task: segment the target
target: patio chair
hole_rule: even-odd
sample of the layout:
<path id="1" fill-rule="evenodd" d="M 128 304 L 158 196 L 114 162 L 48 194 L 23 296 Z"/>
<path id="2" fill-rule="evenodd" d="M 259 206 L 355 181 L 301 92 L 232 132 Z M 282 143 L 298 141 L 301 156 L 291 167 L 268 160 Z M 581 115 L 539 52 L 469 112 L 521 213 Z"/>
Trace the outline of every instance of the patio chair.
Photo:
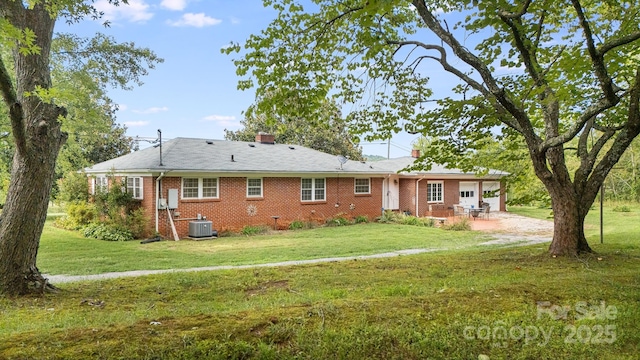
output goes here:
<path id="1" fill-rule="evenodd" d="M 485 204 L 483 207 L 483 216 L 485 219 L 489 219 L 490 210 L 490 206 L 489 204 Z"/>
<path id="2" fill-rule="evenodd" d="M 454 204 L 453 206 L 454 212 L 454 216 L 463 216 L 465 215 L 465 211 L 463 206 L 458 204 Z"/>

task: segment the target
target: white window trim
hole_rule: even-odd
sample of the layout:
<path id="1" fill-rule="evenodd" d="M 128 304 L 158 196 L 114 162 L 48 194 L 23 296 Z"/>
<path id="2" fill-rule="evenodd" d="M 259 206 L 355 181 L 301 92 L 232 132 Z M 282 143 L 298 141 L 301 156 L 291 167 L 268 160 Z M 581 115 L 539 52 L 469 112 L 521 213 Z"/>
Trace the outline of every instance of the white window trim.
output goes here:
<path id="1" fill-rule="evenodd" d="M 259 198 L 263 197 L 263 178 L 247 178 L 246 181 L 246 197 L 249 198 Z M 260 194 L 258 195 L 250 195 L 249 192 L 250 187 L 249 185 L 249 181 L 251 180 L 259 180 L 260 182 Z M 258 188 L 256 187 L 251 187 L 254 188 Z"/>
<path id="2" fill-rule="evenodd" d="M 371 194 L 371 179 L 369 178 L 355 178 L 354 181 L 354 194 L 361 195 L 366 195 Z M 357 182 L 359 180 L 367 180 L 367 191 L 365 192 L 359 192 L 357 191 L 358 187 Z M 363 186 L 365 185 L 361 185 L 359 186 Z"/>
<path id="3" fill-rule="evenodd" d="M 430 203 L 444 203 L 445 194 L 443 193 L 445 192 L 444 181 L 427 181 L 427 202 Z M 441 198 L 438 200 L 429 200 L 431 193 L 429 190 L 429 185 L 433 185 L 436 184 L 440 184 L 441 189 L 440 194 Z"/>
<path id="4" fill-rule="evenodd" d="M 219 199 L 220 193 L 220 183 L 219 178 L 215 177 L 198 178 L 194 177 L 181 177 L 181 184 L 180 193 L 181 199 L 188 200 L 212 199 Z M 197 197 L 184 197 L 184 179 L 198 179 L 198 193 Z M 212 197 L 204 197 L 203 194 L 204 193 L 203 188 L 203 179 L 216 179 L 216 195 L 218 196 Z"/>
<path id="5" fill-rule="evenodd" d="M 300 185 L 300 200 L 303 202 L 322 202 L 326 201 L 326 189 L 327 187 L 326 182 L 326 178 L 301 178 Z M 310 179 L 311 181 L 311 199 L 309 200 L 303 200 L 302 197 L 302 190 L 303 192 L 302 181 L 306 179 Z M 316 180 L 321 180 L 319 179 L 323 180 L 324 187 L 323 188 L 323 199 L 316 199 Z"/>
<path id="6" fill-rule="evenodd" d="M 108 177 L 106 176 L 97 176 L 94 178 L 93 185 L 93 194 L 97 194 L 98 189 L 102 189 L 102 191 L 108 191 L 109 187 L 108 186 Z"/>
<path id="7" fill-rule="evenodd" d="M 130 176 L 126 178 L 126 184 L 125 184 L 127 191 L 127 193 L 131 187 L 132 192 L 131 193 L 134 199 L 142 200 L 144 195 L 143 182 L 143 178 L 138 176 Z M 132 179 L 133 183 L 132 187 L 129 186 L 129 179 Z M 136 179 L 139 180 L 139 187 L 136 187 Z M 136 196 L 136 189 L 139 188 L 139 196 Z"/>

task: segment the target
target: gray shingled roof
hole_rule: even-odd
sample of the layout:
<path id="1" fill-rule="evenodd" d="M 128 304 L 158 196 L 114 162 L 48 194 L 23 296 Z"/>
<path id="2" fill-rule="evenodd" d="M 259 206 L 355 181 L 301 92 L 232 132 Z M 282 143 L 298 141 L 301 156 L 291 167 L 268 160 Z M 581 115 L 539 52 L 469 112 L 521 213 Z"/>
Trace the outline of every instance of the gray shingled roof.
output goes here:
<path id="1" fill-rule="evenodd" d="M 91 166 L 84 170 L 88 173 L 106 173 L 111 171 L 132 173 L 163 172 L 167 171 L 188 172 L 256 173 L 330 173 L 380 175 L 395 173 L 413 164 L 415 158 L 405 157 L 372 162 L 348 161 L 340 168 L 338 157 L 298 145 L 266 144 L 255 142 L 248 142 L 186 138 L 176 138 L 163 144 L 162 151 L 162 166 L 160 166 L 160 147 L 151 147 Z M 457 169 L 447 169 L 443 166 L 434 164 L 431 171 L 403 172 L 404 175 L 453 175 L 474 176 L 470 173 L 465 173 Z M 489 175 L 498 177 L 507 174 L 493 170 Z"/>
<path id="2" fill-rule="evenodd" d="M 85 169 L 89 173 L 101 173 L 113 170 L 123 172 L 155 172 L 168 171 L 201 172 L 211 171 L 220 172 L 263 172 L 286 173 L 324 173 L 329 172 L 379 174 L 380 170 L 373 169 L 370 163 L 365 163 L 358 161 L 347 161 L 340 171 L 340 163 L 337 156 L 332 155 L 298 145 L 272 144 L 265 144 L 254 142 L 247 142 L 185 138 L 176 138 L 163 144 L 162 149 L 162 161 L 164 166 L 160 166 L 160 147 L 151 147 L 91 166 Z"/>
<path id="3" fill-rule="evenodd" d="M 377 161 L 373 163 L 374 168 L 391 172 L 397 172 L 414 165 L 415 158 L 411 157 L 401 157 L 399 158 Z M 426 174 L 433 175 L 462 175 L 475 176 L 475 173 L 466 173 L 458 169 L 452 168 L 454 169 L 447 168 L 443 165 L 433 164 L 429 171 L 423 170 L 406 172 L 406 171 L 401 172 L 401 174 L 408 175 L 422 175 Z M 508 173 L 497 170 L 490 170 L 487 177 L 500 177 L 508 175 Z"/>

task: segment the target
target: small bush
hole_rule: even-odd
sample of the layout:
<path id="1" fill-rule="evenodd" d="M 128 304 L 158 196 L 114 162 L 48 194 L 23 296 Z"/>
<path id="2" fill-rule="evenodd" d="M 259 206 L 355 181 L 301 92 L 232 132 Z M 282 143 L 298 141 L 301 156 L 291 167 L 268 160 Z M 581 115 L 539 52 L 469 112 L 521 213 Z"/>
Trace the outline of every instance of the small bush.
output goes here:
<path id="1" fill-rule="evenodd" d="M 131 211 L 129 215 L 124 219 L 124 227 L 136 238 L 141 238 L 145 237 L 148 233 L 147 224 L 150 222 L 143 208 L 138 208 L 138 209 Z"/>
<path id="2" fill-rule="evenodd" d="M 295 230 L 308 229 L 313 228 L 313 223 L 309 222 L 305 222 L 300 220 L 296 220 L 290 223 L 288 228 L 291 230 Z"/>
<path id="3" fill-rule="evenodd" d="M 66 216 L 56 219 L 55 225 L 62 228 L 70 230 L 78 230 L 94 221 L 97 217 L 97 212 L 94 205 L 84 202 L 74 202 L 67 205 L 66 212 Z"/>
<path id="4" fill-rule="evenodd" d="M 469 218 L 462 218 L 461 220 L 448 224 L 442 226 L 442 229 L 456 231 L 470 231 L 471 229 L 471 225 L 468 219 Z"/>
<path id="5" fill-rule="evenodd" d="M 377 218 L 377 222 L 384 223 L 397 223 L 400 216 L 400 215 L 390 210 L 385 210 L 381 216 Z"/>
<path id="6" fill-rule="evenodd" d="M 241 232 L 242 234 L 248 236 L 265 233 L 267 230 L 267 228 L 262 226 L 252 226 L 248 225 L 244 227 L 243 228 Z"/>
<path id="7" fill-rule="evenodd" d="M 435 219 L 429 218 L 420 218 L 421 226 L 428 227 L 434 227 L 435 225 Z"/>
<path id="8" fill-rule="evenodd" d="M 365 215 L 358 215 L 354 220 L 355 223 L 358 224 L 363 223 L 367 223 L 369 222 L 369 218 Z"/>
<path id="9" fill-rule="evenodd" d="M 631 210 L 629 206 L 623 205 L 622 206 L 618 206 L 614 207 L 613 211 L 616 212 L 631 212 Z"/>
<path id="10" fill-rule="evenodd" d="M 335 216 L 331 218 L 327 219 L 326 224 L 329 226 L 344 226 L 349 225 L 352 223 L 341 213 L 340 213 Z"/>
<path id="11" fill-rule="evenodd" d="M 134 238 L 133 234 L 128 230 L 108 225 L 104 223 L 93 223 L 84 227 L 82 230 L 83 235 L 88 238 L 92 238 L 101 240 L 112 241 L 126 241 L 133 240 Z"/>
<path id="12" fill-rule="evenodd" d="M 402 215 L 400 219 L 400 224 L 407 225 L 412 225 L 414 226 L 419 225 L 420 222 L 418 218 L 414 216 L 408 215 Z"/>

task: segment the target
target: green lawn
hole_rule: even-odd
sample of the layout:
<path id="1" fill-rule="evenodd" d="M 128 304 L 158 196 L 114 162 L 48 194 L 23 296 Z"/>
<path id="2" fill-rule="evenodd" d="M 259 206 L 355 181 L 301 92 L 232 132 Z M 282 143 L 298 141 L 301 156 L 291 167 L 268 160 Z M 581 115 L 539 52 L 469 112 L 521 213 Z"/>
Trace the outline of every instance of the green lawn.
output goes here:
<path id="1" fill-rule="evenodd" d="M 637 238 L 640 233 L 640 204 L 621 204 L 615 203 L 611 204 L 605 203 L 603 214 L 603 245 L 600 244 L 600 208 L 599 203 L 595 203 L 587 216 L 585 223 L 585 234 L 589 243 L 595 251 L 600 251 L 597 249 L 608 249 L 612 250 L 621 247 L 625 247 L 629 245 L 631 239 Z M 552 220 L 550 208 L 543 208 L 510 206 L 508 211 L 518 214 L 535 218 L 546 219 Z M 620 210 L 629 210 L 628 212 Z"/>
<path id="2" fill-rule="evenodd" d="M 551 258 L 546 254 L 547 244 L 507 248 L 475 247 L 477 233 L 376 224 L 309 230 L 265 236 L 228 238 L 204 242 L 112 243 L 82 239 L 71 233 L 47 228 L 40 255 L 48 258 L 48 272 L 57 260 L 66 263 L 58 268 L 67 273 L 74 267 L 93 273 L 90 259 L 74 266 L 70 259 L 103 255 L 102 268 L 123 270 L 161 263 L 160 267 L 174 263 L 194 263 L 260 261 L 263 253 L 266 258 L 339 255 L 387 251 L 395 248 L 446 247 L 452 250 L 399 257 L 299 266 L 156 275 L 134 278 L 61 284 L 61 292 L 37 297 L 10 299 L 0 297 L 0 359 L 350 359 L 478 359 L 479 354 L 495 359 L 636 359 L 640 349 L 640 245 L 637 240 L 640 212 L 637 208 L 628 213 L 605 213 L 611 227 L 603 245 L 591 239 L 597 254 L 571 258 Z M 209 248 L 214 256 L 197 257 L 197 252 Z M 543 214 L 540 210 L 520 208 L 512 211 Z M 243 245 L 247 245 L 235 252 L 227 247 Z M 305 249 L 298 252 L 290 248 L 297 244 Z"/>
<path id="3" fill-rule="evenodd" d="M 486 240 L 488 235 L 472 232 L 447 231 L 435 228 L 370 223 L 349 226 L 320 228 L 305 230 L 280 232 L 267 235 L 222 237 L 214 240 L 194 241 L 188 240 L 159 242 L 142 244 L 138 241 L 124 242 L 108 242 L 80 237 L 79 233 L 58 229 L 47 223 L 41 242 L 38 259 L 38 268 L 46 274 L 61 274 L 80 275 L 129 270 L 182 268 L 224 265 L 253 264 L 318 258 L 363 255 L 415 248 L 450 249 L 472 246 Z"/>

